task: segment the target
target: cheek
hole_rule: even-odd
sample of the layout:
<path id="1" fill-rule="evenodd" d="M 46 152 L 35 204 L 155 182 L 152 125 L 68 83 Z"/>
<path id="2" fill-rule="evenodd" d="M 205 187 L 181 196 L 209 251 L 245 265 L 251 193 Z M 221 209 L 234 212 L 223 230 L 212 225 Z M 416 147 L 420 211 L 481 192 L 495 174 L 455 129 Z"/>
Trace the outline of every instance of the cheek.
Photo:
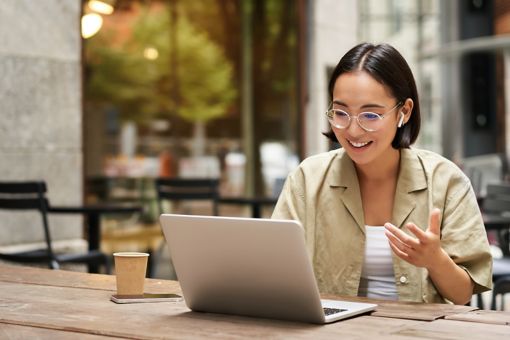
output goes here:
<path id="1" fill-rule="evenodd" d="M 340 143 L 344 138 L 342 131 L 342 130 L 334 128 L 332 128 L 332 130 L 336 138 Z"/>

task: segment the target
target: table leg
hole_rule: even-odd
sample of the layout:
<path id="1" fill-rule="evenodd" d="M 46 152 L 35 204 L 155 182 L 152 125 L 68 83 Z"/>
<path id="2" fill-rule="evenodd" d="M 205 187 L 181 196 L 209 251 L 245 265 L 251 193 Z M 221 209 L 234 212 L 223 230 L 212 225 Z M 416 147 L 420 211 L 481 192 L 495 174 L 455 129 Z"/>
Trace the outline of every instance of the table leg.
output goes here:
<path id="1" fill-rule="evenodd" d="M 253 203 L 252 204 L 252 217 L 255 218 L 260 218 L 261 216 L 261 205 L 255 202 Z"/>
<path id="2" fill-rule="evenodd" d="M 89 250 L 100 250 L 100 215 L 95 213 L 88 214 L 88 246 Z M 99 273 L 99 266 L 96 264 L 90 264 L 88 269 L 89 273 Z"/>

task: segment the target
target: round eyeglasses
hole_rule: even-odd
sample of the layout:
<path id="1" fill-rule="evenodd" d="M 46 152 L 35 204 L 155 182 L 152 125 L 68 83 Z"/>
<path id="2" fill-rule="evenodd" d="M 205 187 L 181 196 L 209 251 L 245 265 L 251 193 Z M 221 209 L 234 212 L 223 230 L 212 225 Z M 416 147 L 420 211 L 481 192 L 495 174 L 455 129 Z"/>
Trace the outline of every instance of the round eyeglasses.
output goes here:
<path id="1" fill-rule="evenodd" d="M 381 114 L 373 112 L 361 112 L 356 116 L 352 115 L 347 112 L 343 110 L 338 109 L 330 108 L 326 113 L 328 120 L 333 127 L 340 129 L 344 129 L 349 127 L 352 118 L 355 118 L 362 129 L 368 132 L 373 132 L 381 128 L 382 124 L 382 120 L 385 116 L 393 111 L 403 103 L 399 101 L 395 106 L 385 113 Z"/>

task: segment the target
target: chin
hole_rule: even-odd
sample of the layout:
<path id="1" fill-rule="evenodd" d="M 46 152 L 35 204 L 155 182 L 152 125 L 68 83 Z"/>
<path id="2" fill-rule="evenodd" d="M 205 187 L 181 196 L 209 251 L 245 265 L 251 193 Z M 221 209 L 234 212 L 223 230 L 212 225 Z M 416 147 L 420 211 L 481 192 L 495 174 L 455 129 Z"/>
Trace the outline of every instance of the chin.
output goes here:
<path id="1" fill-rule="evenodd" d="M 368 156 L 354 154 L 347 152 L 352 161 L 357 165 L 366 165 L 371 163 L 375 160 L 374 159 L 373 157 L 366 157 Z"/>

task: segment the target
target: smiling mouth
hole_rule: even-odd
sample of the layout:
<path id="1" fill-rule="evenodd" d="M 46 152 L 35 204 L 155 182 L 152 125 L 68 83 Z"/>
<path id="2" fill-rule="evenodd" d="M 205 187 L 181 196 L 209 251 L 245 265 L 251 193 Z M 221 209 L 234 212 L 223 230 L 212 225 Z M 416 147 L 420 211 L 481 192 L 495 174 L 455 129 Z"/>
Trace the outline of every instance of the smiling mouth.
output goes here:
<path id="1" fill-rule="evenodd" d="M 370 141 L 368 142 L 355 142 L 348 140 L 349 144 L 355 148 L 361 148 L 365 147 L 373 142 Z"/>

